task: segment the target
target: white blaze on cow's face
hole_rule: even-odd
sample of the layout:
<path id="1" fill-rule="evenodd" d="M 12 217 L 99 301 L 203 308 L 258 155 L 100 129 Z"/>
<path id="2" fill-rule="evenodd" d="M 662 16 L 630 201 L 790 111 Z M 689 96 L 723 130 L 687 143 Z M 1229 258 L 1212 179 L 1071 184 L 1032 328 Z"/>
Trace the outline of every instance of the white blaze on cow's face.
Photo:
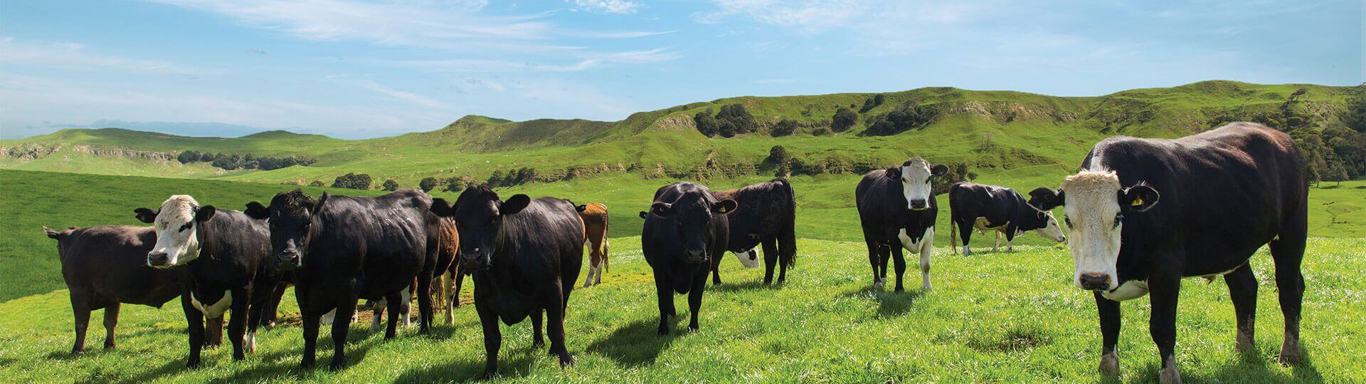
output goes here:
<path id="1" fill-rule="evenodd" d="M 1046 225 L 1042 228 L 1036 230 L 1040 236 L 1058 242 L 1066 241 L 1066 237 L 1062 229 L 1052 213 L 1053 212 L 1043 212 L 1046 219 Z"/>
<path id="2" fill-rule="evenodd" d="M 932 187 L 930 179 L 932 175 L 930 164 L 921 158 L 915 158 L 906 162 L 899 168 L 904 195 L 907 201 L 907 208 L 916 211 L 923 210 L 928 208 L 928 201 L 932 192 Z"/>
<path id="3" fill-rule="evenodd" d="M 198 226 L 195 222 L 196 211 L 199 207 L 197 201 L 188 195 L 174 195 L 167 199 L 160 208 L 153 223 L 157 236 L 157 241 L 154 247 L 148 254 L 148 265 L 155 268 L 168 268 L 183 265 L 197 258 L 200 252 L 200 244 L 196 234 Z"/>
<path id="4" fill-rule="evenodd" d="M 1122 209 L 1117 198 L 1121 190 L 1119 179 L 1113 171 L 1083 171 L 1066 178 L 1060 189 L 1064 192 L 1064 210 L 1069 228 L 1068 244 L 1074 259 L 1075 266 L 1074 283 L 1084 289 L 1098 289 L 1112 290 L 1118 287 L 1117 261 L 1120 250 L 1122 226 Z"/>

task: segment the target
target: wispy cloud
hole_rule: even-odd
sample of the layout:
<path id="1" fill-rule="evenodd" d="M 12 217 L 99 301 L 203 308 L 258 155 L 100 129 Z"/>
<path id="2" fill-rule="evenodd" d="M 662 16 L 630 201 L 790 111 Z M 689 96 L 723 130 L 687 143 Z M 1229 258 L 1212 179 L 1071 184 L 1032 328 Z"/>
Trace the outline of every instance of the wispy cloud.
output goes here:
<path id="1" fill-rule="evenodd" d="M 563 62 L 516 61 L 497 59 L 450 59 L 428 60 L 372 60 L 368 62 L 442 73 L 473 72 L 576 72 L 614 64 L 646 64 L 670 61 L 679 58 L 678 54 L 666 49 L 657 49 L 608 53 L 588 53 L 577 55 L 582 57 Z"/>
<path id="2" fill-rule="evenodd" d="M 797 28 L 808 31 L 818 31 L 845 25 L 864 13 L 867 9 L 865 2 L 854 0 L 807 0 L 795 2 L 787 2 L 775 0 L 714 0 L 719 10 L 694 14 L 694 20 L 704 23 L 718 23 L 728 18 L 738 16 L 748 17 L 765 24 Z"/>
<path id="3" fill-rule="evenodd" d="M 0 37 L 0 63 L 23 64 L 81 70 L 116 70 L 186 76 L 196 76 L 211 72 L 207 70 L 187 67 L 163 61 L 138 59 L 88 52 L 83 44 L 68 42 L 58 42 L 44 43 L 20 41 L 10 37 Z"/>
<path id="4" fill-rule="evenodd" d="M 641 5 L 637 2 L 629 0 L 567 0 L 565 1 L 575 6 L 575 9 L 596 12 L 615 14 L 630 14 L 635 12 Z"/>
<path id="5" fill-rule="evenodd" d="M 390 98 L 407 102 L 420 106 L 431 108 L 441 108 L 445 106 L 443 102 L 414 93 L 391 88 L 372 81 L 366 81 L 359 82 L 359 86 L 376 93 L 386 96 Z"/>

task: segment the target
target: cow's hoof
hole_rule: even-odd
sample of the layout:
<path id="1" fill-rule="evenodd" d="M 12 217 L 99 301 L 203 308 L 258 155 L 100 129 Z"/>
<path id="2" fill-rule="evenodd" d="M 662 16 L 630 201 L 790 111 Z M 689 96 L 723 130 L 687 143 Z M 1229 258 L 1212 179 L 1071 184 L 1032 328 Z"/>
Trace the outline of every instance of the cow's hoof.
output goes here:
<path id="1" fill-rule="evenodd" d="M 74 356 L 84 355 L 85 351 L 83 348 L 75 348 L 71 350 L 70 354 Z"/>
<path id="2" fill-rule="evenodd" d="M 1284 365 L 1294 365 L 1300 363 L 1302 356 L 1302 352 L 1297 338 L 1291 337 L 1287 337 L 1284 341 L 1279 354 L 1278 361 Z"/>
<path id="3" fill-rule="evenodd" d="M 309 370 L 315 368 L 315 364 L 314 360 L 309 359 L 305 359 L 300 362 L 299 367 L 300 368 L 305 370 Z"/>
<path id="4" fill-rule="evenodd" d="M 479 377 L 480 380 L 487 380 L 492 379 L 496 377 L 497 373 L 496 369 L 486 369 Z"/>
<path id="5" fill-rule="evenodd" d="M 872 289 L 876 291 L 880 291 L 883 290 L 883 283 L 880 281 L 875 281 L 873 285 Z"/>
<path id="6" fill-rule="evenodd" d="M 109 343 L 105 343 L 103 347 L 106 350 L 110 350 L 115 349 L 115 344 L 111 342 Z"/>
<path id="7" fill-rule="evenodd" d="M 341 370 L 345 368 L 345 363 L 343 359 L 333 359 L 330 363 L 328 369 L 333 371 L 337 371 Z"/>
<path id="8" fill-rule="evenodd" d="M 657 331 L 657 335 L 664 336 L 669 334 L 669 328 L 666 326 L 660 326 Z"/>
<path id="9" fill-rule="evenodd" d="M 233 356 L 233 360 L 236 361 L 240 361 L 245 359 L 245 354 L 243 353 L 235 353 Z"/>
<path id="10" fill-rule="evenodd" d="M 932 286 L 931 285 L 927 283 L 922 285 L 922 291 L 928 292 L 932 290 Z"/>
<path id="11" fill-rule="evenodd" d="M 688 330 L 691 332 L 696 332 L 700 329 L 699 325 L 694 323 L 695 324 L 691 324 L 688 326 Z"/>
<path id="12" fill-rule="evenodd" d="M 189 369 L 196 369 L 200 367 L 200 361 L 198 360 L 188 360 L 186 366 Z"/>
<path id="13" fill-rule="evenodd" d="M 1249 331 L 1239 330 L 1237 334 L 1236 343 L 1236 351 L 1241 354 L 1245 354 L 1255 350 L 1255 346 L 1253 334 Z"/>
<path id="14" fill-rule="evenodd" d="M 560 357 L 560 364 L 561 368 L 574 365 L 575 361 L 572 356 L 566 354 Z"/>
<path id="15" fill-rule="evenodd" d="M 533 345 L 532 343 L 533 348 L 540 348 L 545 346 L 545 344 L 543 340 L 538 339 L 533 341 Z"/>
<path id="16" fill-rule="evenodd" d="M 1099 370 L 1102 375 L 1111 377 L 1115 377 L 1119 375 L 1119 358 L 1115 352 L 1103 354 L 1099 366 Z"/>
<path id="17" fill-rule="evenodd" d="M 1182 379 L 1179 370 L 1173 363 L 1167 367 L 1162 369 L 1160 373 L 1160 384 L 1182 384 Z"/>

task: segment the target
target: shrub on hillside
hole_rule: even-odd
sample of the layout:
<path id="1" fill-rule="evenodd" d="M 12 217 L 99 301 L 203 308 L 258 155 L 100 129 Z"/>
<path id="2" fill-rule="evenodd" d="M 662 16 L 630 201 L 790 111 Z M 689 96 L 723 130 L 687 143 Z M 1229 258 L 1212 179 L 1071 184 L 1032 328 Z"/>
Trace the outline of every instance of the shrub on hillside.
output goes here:
<path id="1" fill-rule="evenodd" d="M 799 125 L 795 121 L 788 119 L 783 119 L 770 131 L 770 135 L 774 137 L 778 137 L 791 135 L 797 131 Z"/>
<path id="2" fill-rule="evenodd" d="M 694 115 L 694 121 L 699 132 L 709 137 L 718 135 L 729 138 L 739 134 L 752 133 L 758 131 L 758 123 L 750 113 L 741 104 L 730 104 L 722 107 L 720 111 L 714 116 L 710 115 L 710 110 Z"/>
<path id="3" fill-rule="evenodd" d="M 372 182 L 372 178 L 367 174 L 362 174 L 349 173 L 337 177 L 334 181 L 332 187 L 337 188 L 344 188 L 366 190 L 370 189 Z"/>
<path id="4" fill-rule="evenodd" d="M 877 116 L 867 122 L 868 128 L 864 134 L 879 136 L 893 135 L 910 130 L 923 128 L 931 123 L 938 116 L 938 109 L 932 106 L 922 105 L 909 101 L 891 112 Z"/>
<path id="5" fill-rule="evenodd" d="M 694 116 L 694 120 L 697 130 L 702 134 L 708 137 L 712 137 L 716 135 L 719 129 L 719 124 L 716 119 L 712 116 L 711 111 L 707 110 L 708 111 L 699 112 Z"/>
<path id="6" fill-rule="evenodd" d="M 842 132 L 854 126 L 857 121 L 858 115 L 850 109 L 841 107 L 836 112 L 832 117 L 831 128 L 834 132 Z"/>
<path id="7" fill-rule="evenodd" d="M 392 179 L 386 179 L 382 185 L 382 189 L 385 191 L 396 191 L 399 187 L 398 183 Z"/>
<path id="8" fill-rule="evenodd" d="M 472 184 L 472 180 L 467 180 L 464 178 L 453 177 L 446 180 L 444 191 L 451 192 L 460 192 L 468 186 Z"/>
<path id="9" fill-rule="evenodd" d="M 860 114 L 865 113 L 881 105 L 885 102 L 885 96 L 882 94 L 878 94 L 866 100 L 864 104 L 859 111 Z"/>
<path id="10" fill-rule="evenodd" d="M 430 192 L 439 184 L 438 180 L 434 177 L 426 177 L 421 179 L 419 183 L 419 187 L 422 191 L 426 192 Z"/>

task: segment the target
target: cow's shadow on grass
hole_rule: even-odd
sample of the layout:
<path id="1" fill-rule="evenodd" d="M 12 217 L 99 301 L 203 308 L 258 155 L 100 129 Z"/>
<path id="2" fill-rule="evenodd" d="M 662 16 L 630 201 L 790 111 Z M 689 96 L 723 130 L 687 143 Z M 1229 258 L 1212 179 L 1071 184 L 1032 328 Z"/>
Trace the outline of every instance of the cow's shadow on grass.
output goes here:
<path id="1" fill-rule="evenodd" d="M 869 299 L 877 301 L 878 305 L 877 315 L 881 317 L 894 317 L 903 315 L 909 312 L 917 300 L 925 294 L 925 291 L 915 288 L 900 292 L 888 290 L 876 290 L 869 286 L 859 289 L 843 293 L 840 297 L 859 299 Z"/>
<path id="2" fill-rule="evenodd" d="M 1187 382 L 1223 382 L 1252 380 L 1257 381 L 1285 382 L 1321 383 L 1325 381 L 1315 366 L 1307 349 L 1302 350 L 1302 359 L 1300 363 L 1290 367 L 1290 375 L 1272 368 L 1279 364 L 1276 360 L 1276 354 L 1279 350 L 1279 342 L 1267 352 L 1258 347 L 1255 352 L 1251 352 L 1238 355 L 1233 361 L 1228 362 L 1212 374 L 1204 375 L 1183 373 L 1183 379 Z M 1143 366 L 1143 372 L 1151 373 L 1155 379 L 1161 368 L 1157 362 L 1149 362 Z"/>
<path id="3" fill-rule="evenodd" d="M 685 326 L 679 326 L 687 315 L 681 312 L 681 316 L 672 316 L 670 334 L 666 335 L 658 335 L 658 318 L 638 320 L 616 330 L 605 338 L 597 341 L 587 347 L 586 352 L 599 354 L 611 359 L 626 367 L 636 367 L 653 364 L 665 348 L 677 337 L 685 335 L 690 332 Z"/>
<path id="4" fill-rule="evenodd" d="M 782 286 L 778 284 L 769 285 L 763 283 L 762 280 L 751 280 L 737 283 L 735 282 L 726 282 L 720 285 L 709 285 L 706 290 L 720 292 L 732 292 L 765 289 L 775 289 Z"/>
<path id="5" fill-rule="evenodd" d="M 485 363 L 485 355 L 481 353 L 476 355 L 466 356 L 441 364 L 407 370 L 393 380 L 397 383 L 421 383 L 453 381 L 459 382 L 478 381 L 483 379 L 482 375 Z M 546 355 L 546 349 L 539 347 L 527 349 L 521 348 L 509 349 L 505 338 L 499 357 L 498 375 L 492 379 L 520 378 L 529 375 L 535 362 L 534 355 Z"/>
<path id="6" fill-rule="evenodd" d="M 330 336 L 330 326 L 325 326 L 320 329 L 320 335 L 317 345 L 315 366 L 311 369 L 302 369 L 298 365 L 303 355 L 302 347 L 294 348 L 272 348 L 266 345 L 258 346 L 258 354 L 248 354 L 245 361 L 251 365 L 248 369 L 235 372 L 228 377 L 209 380 L 214 383 L 271 381 L 276 378 L 285 377 L 306 380 L 317 370 L 326 370 L 331 361 L 335 344 Z M 368 326 L 361 329 L 353 328 L 348 332 L 345 365 L 344 370 L 362 363 L 370 349 L 387 341 L 382 338 L 383 330 L 371 331 Z M 410 337 L 427 337 L 419 334 L 401 334 L 395 338 Z M 230 358 L 212 362 L 220 364 L 233 362 Z M 264 348 L 271 352 L 260 353 Z"/>

